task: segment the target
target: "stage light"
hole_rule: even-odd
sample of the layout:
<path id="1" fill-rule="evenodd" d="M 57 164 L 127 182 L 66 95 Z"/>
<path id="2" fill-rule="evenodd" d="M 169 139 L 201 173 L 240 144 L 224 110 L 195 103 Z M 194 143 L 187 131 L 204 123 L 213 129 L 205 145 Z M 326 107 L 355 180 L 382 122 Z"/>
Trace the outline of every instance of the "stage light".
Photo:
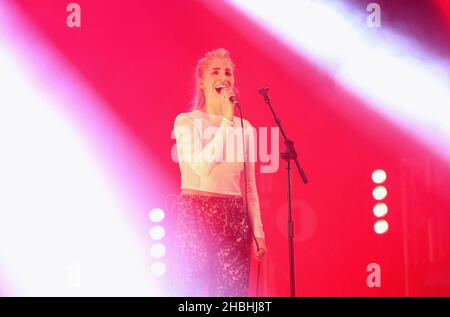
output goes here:
<path id="1" fill-rule="evenodd" d="M 383 183 L 386 180 L 387 176 L 386 172 L 385 171 L 381 169 L 376 169 L 372 174 L 372 179 L 374 183 L 379 184 Z"/>
<path id="2" fill-rule="evenodd" d="M 378 234 L 383 234 L 387 232 L 389 228 L 389 225 L 387 221 L 385 220 L 378 220 L 374 225 L 374 231 Z"/>
<path id="3" fill-rule="evenodd" d="M 160 259 L 161 258 L 165 255 L 166 249 L 165 245 L 161 243 L 155 243 L 151 248 L 150 252 L 152 257 L 156 259 Z"/>
<path id="4" fill-rule="evenodd" d="M 268 31 L 273 36 L 298 53 L 301 58 L 308 60 L 325 72 L 347 89 L 363 100 L 376 111 L 406 129 L 410 134 L 428 142 L 441 155 L 450 158 L 450 108 L 450 88 L 449 65 L 446 59 L 435 55 L 415 42 L 390 30 L 388 25 L 376 32 L 365 23 L 369 13 L 362 8 L 353 6 L 346 1 L 316 1 L 226 0 L 232 5 Z M 282 54 L 279 59 L 284 59 Z"/>
<path id="5" fill-rule="evenodd" d="M 165 235 L 165 231 L 164 227 L 157 225 L 150 229 L 150 237 L 154 240 L 161 240 Z"/>
<path id="6" fill-rule="evenodd" d="M 163 262 L 157 261 L 158 262 L 154 262 L 151 266 L 151 273 L 155 276 L 159 277 L 165 274 L 166 272 L 166 266 Z"/>
<path id="7" fill-rule="evenodd" d="M 388 210 L 388 208 L 386 204 L 384 203 L 379 203 L 375 205 L 373 209 L 373 212 L 376 217 L 383 217 L 387 214 Z"/>
<path id="8" fill-rule="evenodd" d="M 159 208 L 153 208 L 149 213 L 149 219 L 153 222 L 158 222 L 162 221 L 165 217 L 165 214 L 163 209 Z"/>
<path id="9" fill-rule="evenodd" d="M 383 186 L 378 186 L 374 188 L 372 193 L 374 198 L 377 200 L 383 200 L 387 195 L 387 191 L 385 187 Z"/>
<path id="10" fill-rule="evenodd" d="M 0 232 L 1 276 L 7 276 L 10 289 L 4 291 L 15 296 L 145 296 L 159 292 L 157 283 L 148 283 L 149 273 L 146 254 L 148 247 L 137 233 L 135 222 L 130 219 L 146 197 L 131 196 L 122 188 L 133 181 L 125 182 L 123 173 L 138 175 L 143 173 L 136 161 L 136 156 L 146 154 L 136 146 L 135 138 L 114 114 L 113 107 L 107 103 L 84 76 L 55 48 L 53 40 L 41 36 L 38 27 L 23 17 L 12 2 L 0 1 L 0 142 L 1 146 L 0 165 Z M 124 171 L 113 163 L 111 157 L 120 157 L 120 163 L 128 168 Z M 81 280 L 79 288 L 69 281 Z"/>

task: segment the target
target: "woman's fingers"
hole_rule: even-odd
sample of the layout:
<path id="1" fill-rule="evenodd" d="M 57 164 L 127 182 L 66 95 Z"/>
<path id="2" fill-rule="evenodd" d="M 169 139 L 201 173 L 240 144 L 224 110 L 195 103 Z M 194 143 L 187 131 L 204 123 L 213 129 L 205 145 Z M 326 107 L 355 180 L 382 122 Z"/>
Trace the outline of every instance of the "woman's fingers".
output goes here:
<path id="1" fill-rule="evenodd" d="M 234 89 L 230 87 L 227 87 L 223 89 L 222 93 L 224 100 L 229 101 L 230 97 L 235 96 L 235 94 Z"/>
<path id="2" fill-rule="evenodd" d="M 256 259 L 260 261 L 263 259 L 266 253 L 266 249 L 265 248 L 261 248 L 258 250 L 256 250 L 255 255 Z"/>
<path id="3" fill-rule="evenodd" d="M 267 247 L 263 238 L 257 237 L 256 238 L 254 242 L 253 240 L 254 253 L 254 257 L 259 261 L 261 261 L 265 256 L 267 252 Z"/>

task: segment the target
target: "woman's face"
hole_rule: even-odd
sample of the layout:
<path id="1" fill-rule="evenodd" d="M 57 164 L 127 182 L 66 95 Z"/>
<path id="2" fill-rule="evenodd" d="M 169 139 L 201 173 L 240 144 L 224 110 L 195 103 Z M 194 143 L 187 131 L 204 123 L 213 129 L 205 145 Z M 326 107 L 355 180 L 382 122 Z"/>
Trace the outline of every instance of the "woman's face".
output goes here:
<path id="1" fill-rule="evenodd" d="M 220 94 L 223 88 L 228 88 L 233 89 L 235 82 L 233 70 L 233 66 L 231 62 L 228 58 L 214 58 L 209 64 L 203 74 L 203 78 L 200 82 L 200 89 L 203 89 L 205 94 L 205 99 L 209 101 L 218 101 L 224 97 Z"/>

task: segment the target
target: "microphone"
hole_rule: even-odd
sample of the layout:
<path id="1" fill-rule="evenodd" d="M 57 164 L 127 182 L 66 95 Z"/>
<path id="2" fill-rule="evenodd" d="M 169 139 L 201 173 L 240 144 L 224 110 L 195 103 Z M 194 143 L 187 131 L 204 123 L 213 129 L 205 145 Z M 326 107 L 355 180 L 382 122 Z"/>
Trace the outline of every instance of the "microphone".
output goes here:
<path id="1" fill-rule="evenodd" d="M 231 96 L 230 95 L 229 100 L 234 106 L 236 106 L 240 107 L 240 105 L 238 101 L 236 96 Z M 228 87 L 224 85 L 221 85 L 216 87 L 216 91 L 220 94 L 221 94 L 226 90 L 224 89 L 228 89 Z M 233 89 L 233 93 L 235 94 L 237 93 L 236 90 Z"/>
<path id="2" fill-rule="evenodd" d="M 258 91 L 260 95 L 265 96 L 268 94 L 269 88 L 265 87 L 263 87 L 258 90 Z"/>
<path id="3" fill-rule="evenodd" d="M 269 100 L 268 94 L 269 88 L 265 87 L 263 87 L 258 90 L 258 91 L 261 96 L 263 96 L 265 102 L 267 105 L 270 101 Z"/>
<path id="4" fill-rule="evenodd" d="M 229 99 L 232 104 L 235 105 L 239 106 L 239 104 L 237 98 L 234 96 L 230 96 Z"/>

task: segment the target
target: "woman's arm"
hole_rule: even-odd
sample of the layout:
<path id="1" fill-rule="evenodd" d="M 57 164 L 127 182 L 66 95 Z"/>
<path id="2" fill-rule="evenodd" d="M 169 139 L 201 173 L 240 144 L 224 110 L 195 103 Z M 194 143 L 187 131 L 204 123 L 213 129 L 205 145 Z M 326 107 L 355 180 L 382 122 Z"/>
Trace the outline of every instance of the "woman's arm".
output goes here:
<path id="1" fill-rule="evenodd" d="M 253 244 L 254 254 L 255 258 L 260 261 L 262 260 L 267 252 L 267 247 L 265 243 L 265 234 L 263 228 L 260 212 L 260 209 L 258 195 L 255 178 L 255 163 L 251 162 L 247 162 L 247 192 L 248 208 L 249 218 L 251 222 L 251 226 L 256 240 Z"/>
<path id="2" fill-rule="evenodd" d="M 252 129 L 252 133 L 246 134 L 248 137 L 246 141 L 246 182 L 247 180 L 246 188 L 248 207 L 249 218 L 256 241 L 254 241 L 254 253 L 257 260 L 262 260 L 267 252 L 267 248 L 265 242 L 265 235 L 261 218 L 259 200 L 255 175 L 255 162 L 252 158 L 256 158 L 256 130 L 247 122 L 245 122 L 250 129 Z M 250 151 L 255 151 L 251 156 Z"/>
<path id="3" fill-rule="evenodd" d="M 202 144 L 201 134 L 199 128 L 195 126 L 194 120 L 188 114 L 181 114 L 177 116 L 174 125 L 174 133 L 176 138 L 178 158 L 180 162 L 186 162 L 198 176 L 208 176 L 213 167 L 223 158 L 223 153 L 227 138 L 230 133 L 233 122 L 224 118 L 210 142 L 203 147 Z"/>
<path id="4" fill-rule="evenodd" d="M 246 162 L 247 178 L 247 195 L 249 218 L 251 221 L 252 230 L 253 230 L 255 237 L 265 238 L 265 234 L 264 234 L 260 211 L 259 199 L 257 190 L 255 176 L 255 162 Z"/>

